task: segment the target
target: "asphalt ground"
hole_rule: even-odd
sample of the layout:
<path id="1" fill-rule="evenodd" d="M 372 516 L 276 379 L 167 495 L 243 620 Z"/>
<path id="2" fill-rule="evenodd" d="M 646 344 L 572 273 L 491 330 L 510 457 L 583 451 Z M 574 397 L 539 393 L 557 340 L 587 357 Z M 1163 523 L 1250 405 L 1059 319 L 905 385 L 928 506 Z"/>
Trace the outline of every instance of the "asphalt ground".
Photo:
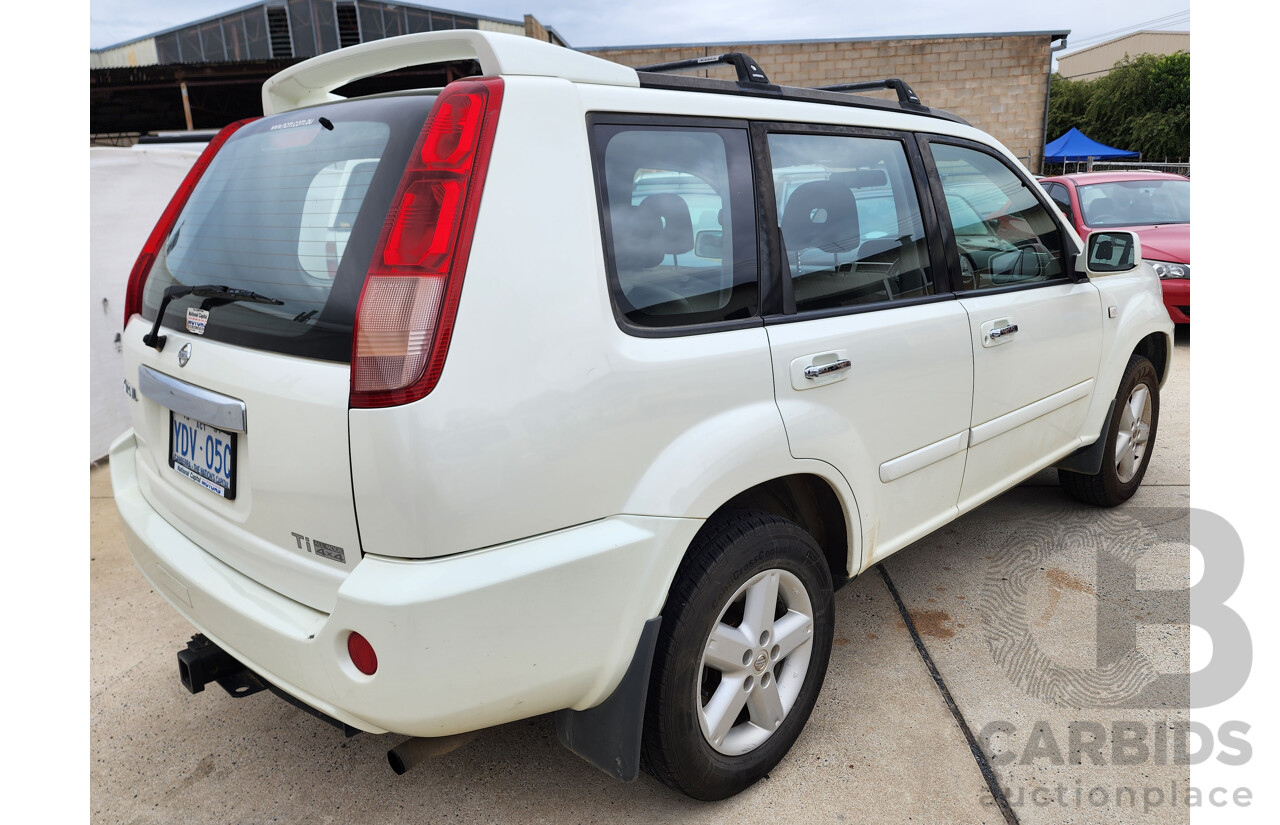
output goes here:
<path id="1" fill-rule="evenodd" d="M 703 804 L 673 793 L 644 774 L 632 784 L 615 782 L 557 744 L 550 715 L 485 730 L 467 745 L 396 777 L 384 754 L 403 737 L 364 735 L 345 740 L 337 730 L 265 692 L 235 700 L 215 686 L 192 696 L 178 682 L 174 656 L 194 631 L 146 583 L 129 557 L 113 501 L 107 466 L 91 467 L 90 821 L 102 823 L 377 823 L 396 822 L 709 823 L 764 818 L 795 823 L 1187 823 L 1189 770 L 1177 753 L 1188 716 L 1189 626 L 1171 596 L 1189 587 L 1189 332 L 1179 329 L 1171 376 L 1162 393 L 1158 438 L 1143 486 L 1128 504 L 1106 512 L 1065 498 L 1049 470 L 888 559 L 838 592 L 836 639 L 824 687 L 808 725 L 789 755 L 769 777 L 731 800 Z"/>

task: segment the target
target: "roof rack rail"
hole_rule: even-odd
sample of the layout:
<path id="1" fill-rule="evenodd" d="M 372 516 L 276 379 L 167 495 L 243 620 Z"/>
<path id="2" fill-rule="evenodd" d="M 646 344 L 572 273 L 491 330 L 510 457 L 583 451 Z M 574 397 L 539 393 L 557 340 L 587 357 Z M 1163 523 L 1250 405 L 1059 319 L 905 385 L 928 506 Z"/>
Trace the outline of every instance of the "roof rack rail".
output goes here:
<path id="1" fill-rule="evenodd" d="M 881 80 L 813 87 L 817 90 L 848 93 L 884 89 L 893 89 L 896 93 L 900 104 L 922 106 L 922 102 L 908 84 L 897 77 Z"/>
<path id="2" fill-rule="evenodd" d="M 703 68 L 708 65 L 717 64 L 732 64 L 736 70 L 738 82 L 765 85 L 769 85 L 770 81 L 754 59 L 740 52 L 734 52 L 711 56 L 688 59 L 637 67 L 634 71 L 660 73 L 692 68 Z"/>

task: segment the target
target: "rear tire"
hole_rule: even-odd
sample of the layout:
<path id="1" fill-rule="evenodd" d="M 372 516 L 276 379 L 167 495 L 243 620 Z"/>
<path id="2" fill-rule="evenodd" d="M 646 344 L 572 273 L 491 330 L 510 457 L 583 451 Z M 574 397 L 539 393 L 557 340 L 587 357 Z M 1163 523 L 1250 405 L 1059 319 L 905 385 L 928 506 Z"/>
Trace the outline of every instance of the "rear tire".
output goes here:
<path id="1" fill-rule="evenodd" d="M 1068 495 L 1080 501 L 1098 506 L 1111 507 L 1127 501 L 1137 490 L 1145 474 L 1156 438 L 1159 415 L 1159 381 L 1154 365 L 1143 356 L 1135 355 L 1130 359 L 1118 389 L 1115 406 L 1107 432 L 1102 464 L 1099 472 L 1089 475 L 1062 470 L 1058 472 L 1059 484 Z"/>
<path id="2" fill-rule="evenodd" d="M 705 800 L 725 799 L 747 788 L 777 765 L 798 737 L 813 708 L 828 666 L 834 626 L 833 592 L 829 568 L 821 549 L 810 535 L 794 523 L 762 510 L 741 510 L 710 520 L 700 531 L 678 573 L 666 603 L 651 674 L 642 749 L 642 767 L 661 782 L 692 797 Z"/>

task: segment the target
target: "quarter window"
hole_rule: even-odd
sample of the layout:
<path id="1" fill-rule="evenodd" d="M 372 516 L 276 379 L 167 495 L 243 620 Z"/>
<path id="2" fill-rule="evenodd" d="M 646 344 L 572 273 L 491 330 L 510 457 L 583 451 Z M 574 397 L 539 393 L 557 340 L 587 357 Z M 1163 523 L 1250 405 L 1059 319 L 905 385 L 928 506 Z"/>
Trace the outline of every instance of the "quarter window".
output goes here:
<path id="1" fill-rule="evenodd" d="M 1004 162 L 989 154 L 950 144 L 932 143 L 931 148 L 940 178 L 960 260 L 962 290 L 980 290 L 1056 279 L 1064 276 L 1062 241 L 1059 226 L 1036 196 Z"/>
<path id="2" fill-rule="evenodd" d="M 770 134 L 769 145 L 781 235 L 797 312 L 871 304 L 934 294 L 934 282 L 920 208 L 902 142 L 893 139 L 834 135 Z"/>
<path id="3" fill-rule="evenodd" d="M 594 127 L 608 263 L 616 306 L 629 323 L 647 327 L 668 327 L 748 319 L 758 315 L 754 196 L 746 130 L 601 124 Z"/>
<path id="4" fill-rule="evenodd" d="M 1069 193 L 1064 185 L 1056 183 L 1049 183 L 1045 188 L 1052 201 L 1056 204 L 1066 217 L 1073 220 L 1073 213 Z"/>

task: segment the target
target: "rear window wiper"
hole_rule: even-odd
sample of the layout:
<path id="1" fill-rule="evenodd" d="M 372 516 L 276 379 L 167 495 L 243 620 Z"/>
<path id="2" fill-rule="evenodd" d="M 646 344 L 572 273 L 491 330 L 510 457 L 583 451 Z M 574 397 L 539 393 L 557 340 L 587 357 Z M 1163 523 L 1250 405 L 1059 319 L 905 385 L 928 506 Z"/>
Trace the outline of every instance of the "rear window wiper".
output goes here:
<path id="1" fill-rule="evenodd" d="M 206 299 L 201 306 L 206 310 L 213 307 L 235 302 L 247 302 L 277 305 L 283 305 L 283 301 L 258 294 L 252 291 L 213 284 L 192 286 L 182 285 L 169 286 L 165 291 L 151 331 L 142 338 L 144 345 L 154 347 L 158 352 L 163 351 L 167 336 L 159 335 L 159 330 L 169 303 L 174 299 L 192 295 Z"/>

